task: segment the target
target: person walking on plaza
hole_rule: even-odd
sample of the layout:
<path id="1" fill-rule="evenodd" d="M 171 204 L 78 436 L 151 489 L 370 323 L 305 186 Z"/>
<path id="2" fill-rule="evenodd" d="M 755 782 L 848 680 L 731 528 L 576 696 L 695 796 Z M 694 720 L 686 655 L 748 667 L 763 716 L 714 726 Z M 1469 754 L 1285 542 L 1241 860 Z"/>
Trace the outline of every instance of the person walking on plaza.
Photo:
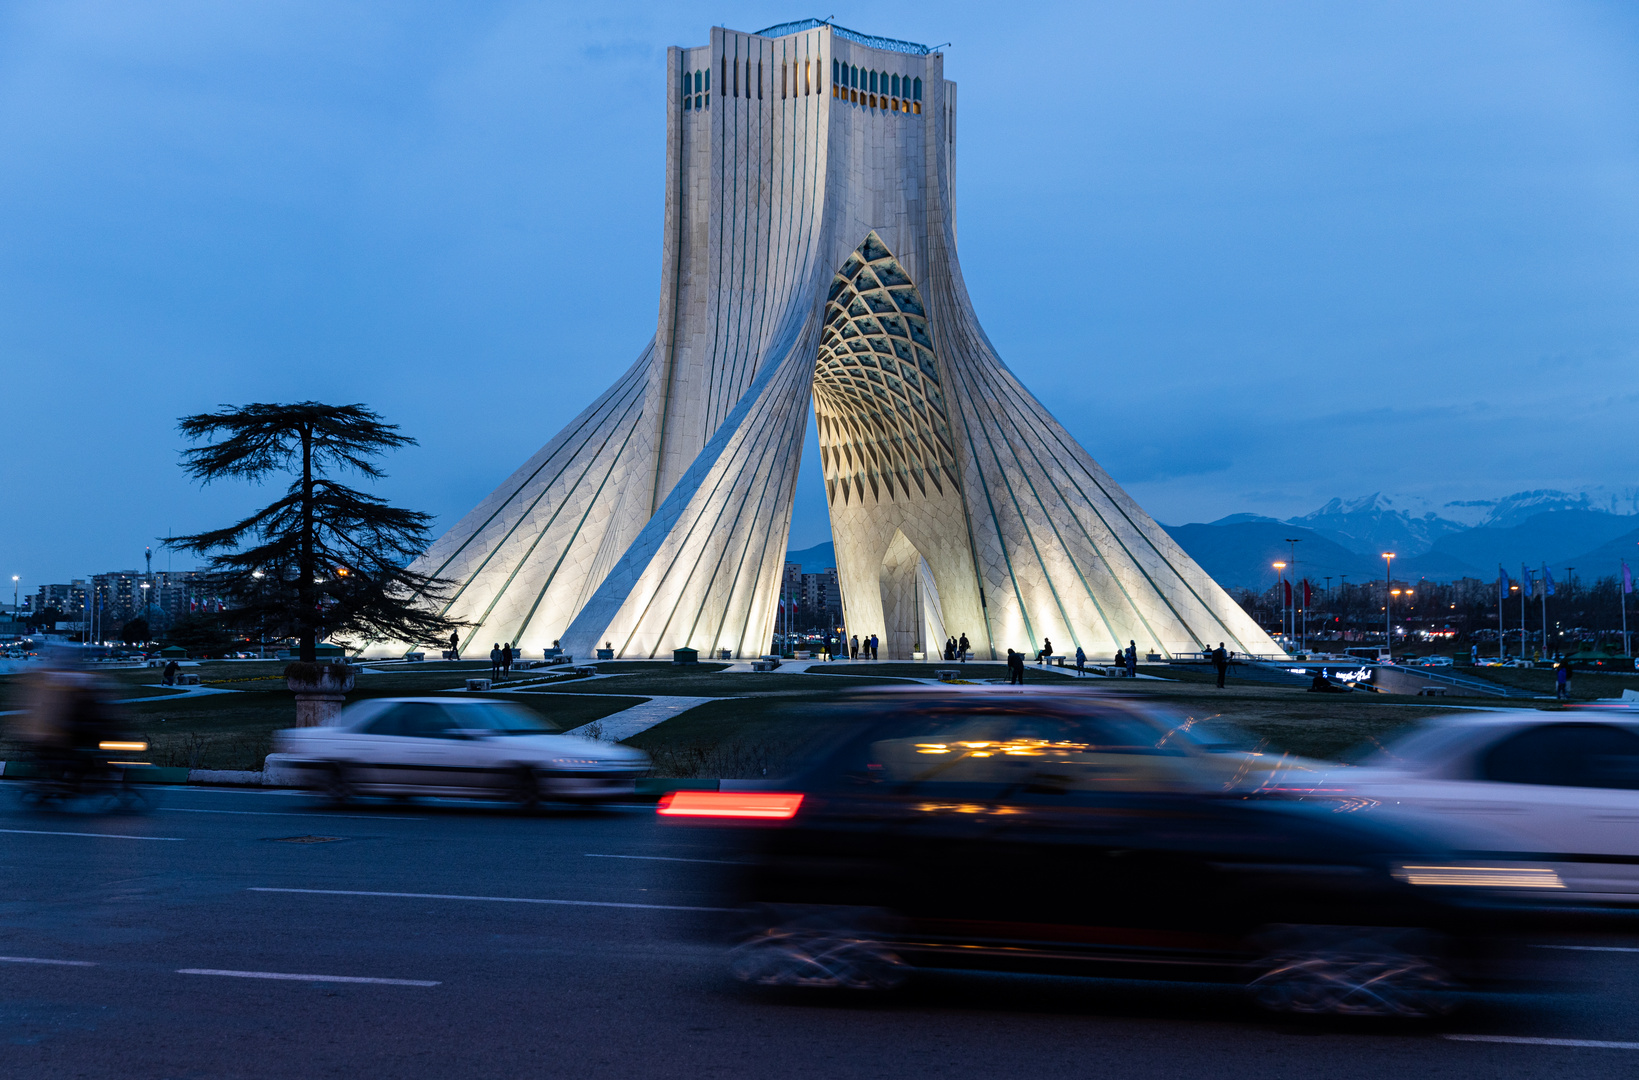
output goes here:
<path id="1" fill-rule="evenodd" d="M 458 661 L 460 660 L 459 649 L 459 631 L 451 631 L 450 642 L 451 659 Z"/>
<path id="2" fill-rule="evenodd" d="M 500 647 L 499 643 L 494 643 L 490 654 L 491 668 L 491 681 L 499 681 L 501 660 Z"/>
<path id="3" fill-rule="evenodd" d="M 1023 686 L 1024 678 L 1024 665 L 1025 655 L 1010 648 L 1008 654 L 1009 685 L 1017 684 Z"/>
<path id="4" fill-rule="evenodd" d="M 1040 656 L 1040 663 L 1045 667 L 1050 665 L 1051 659 L 1053 652 L 1052 644 L 1050 638 L 1044 638 L 1044 641 Z"/>
<path id="5" fill-rule="evenodd" d="M 966 633 L 962 634 L 958 645 L 957 656 L 958 661 L 964 664 L 968 653 L 970 650 L 970 644 Z"/>
<path id="6" fill-rule="evenodd" d="M 860 644 L 858 635 L 852 635 L 850 639 L 849 648 L 849 652 L 850 660 L 859 660 L 859 648 Z"/>
<path id="7" fill-rule="evenodd" d="M 1125 651 L 1125 659 L 1128 678 L 1136 678 L 1137 657 L 1135 641 L 1130 640 L 1129 645 Z"/>
<path id="8" fill-rule="evenodd" d="M 1210 655 L 1212 662 L 1216 670 L 1216 688 L 1224 688 L 1226 675 L 1228 667 L 1228 654 L 1222 641 L 1219 645 Z"/>
<path id="9" fill-rule="evenodd" d="M 1086 659 L 1084 651 L 1082 647 L 1078 645 L 1075 654 L 1075 660 L 1078 677 L 1083 677 L 1085 674 L 1085 663 Z"/>
<path id="10" fill-rule="evenodd" d="M 502 646 L 501 657 L 501 670 L 503 679 L 509 677 L 510 673 L 510 669 L 514 656 L 514 652 L 509 642 Z"/>

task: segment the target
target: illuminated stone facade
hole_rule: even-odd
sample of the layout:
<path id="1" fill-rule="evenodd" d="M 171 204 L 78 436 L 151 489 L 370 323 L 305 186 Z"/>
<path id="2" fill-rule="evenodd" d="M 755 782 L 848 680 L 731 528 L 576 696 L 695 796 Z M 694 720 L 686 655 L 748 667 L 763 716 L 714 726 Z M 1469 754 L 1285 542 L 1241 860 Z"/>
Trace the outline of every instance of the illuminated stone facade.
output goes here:
<path id="1" fill-rule="evenodd" d="M 656 333 L 621 379 L 426 552 L 415 568 L 455 582 L 448 613 L 472 623 L 463 645 L 516 642 L 528 657 L 557 641 L 578 657 L 610 642 L 619 657 L 668 656 L 676 646 L 749 657 L 768 651 L 776 622 L 793 495 L 810 403 L 816 420 L 848 633 L 882 638 L 882 656 L 902 658 L 966 633 L 979 657 L 1081 646 L 1098 659 L 1133 640 L 1141 652 L 1177 653 L 1225 643 L 1242 654 L 1278 651 L 1247 615 L 1122 491 L 1000 361 L 981 329 L 964 287 L 956 252 L 955 181 L 956 85 L 945 80 L 941 53 L 809 21 L 750 34 L 715 28 L 707 45 L 669 50 L 667 180 L 660 311 Z"/>

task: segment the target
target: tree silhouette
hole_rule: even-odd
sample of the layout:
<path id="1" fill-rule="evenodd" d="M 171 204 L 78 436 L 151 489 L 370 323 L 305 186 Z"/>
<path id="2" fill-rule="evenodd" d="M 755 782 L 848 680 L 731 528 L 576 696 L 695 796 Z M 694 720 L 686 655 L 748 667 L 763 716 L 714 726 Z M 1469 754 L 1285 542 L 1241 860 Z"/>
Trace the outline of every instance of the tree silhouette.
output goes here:
<path id="1" fill-rule="evenodd" d="M 346 635 L 411 642 L 441 641 L 463 623 L 442 617 L 437 608 L 449 583 L 405 568 L 427 545 L 430 515 L 389 506 L 384 500 L 338 483 L 329 474 L 348 470 L 376 480 L 386 475 L 374 463 L 384 451 L 416 444 L 361 404 L 333 406 L 312 401 L 293 404 L 253 404 L 180 418 L 178 429 L 193 442 L 221 435 L 219 441 L 182 451 L 184 469 L 203 484 L 229 478 L 259 482 L 273 473 L 291 473 L 294 477 L 283 497 L 231 526 L 168 540 L 173 547 L 206 556 L 234 604 L 223 615 L 234 626 L 300 640 L 300 660 L 312 664 L 320 637 Z"/>

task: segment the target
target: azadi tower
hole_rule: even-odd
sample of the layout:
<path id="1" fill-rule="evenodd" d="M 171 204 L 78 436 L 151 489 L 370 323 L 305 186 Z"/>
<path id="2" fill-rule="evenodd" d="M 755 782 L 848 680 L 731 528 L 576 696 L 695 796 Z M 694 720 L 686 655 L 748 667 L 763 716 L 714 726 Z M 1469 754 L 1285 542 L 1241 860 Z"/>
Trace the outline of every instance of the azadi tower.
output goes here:
<path id="1" fill-rule="evenodd" d="M 956 258 L 956 85 L 944 79 L 941 53 L 811 20 L 748 33 L 713 28 L 708 45 L 668 50 L 666 195 L 659 314 L 653 337 L 617 382 L 424 553 L 414 568 L 451 581 L 447 612 L 471 623 L 463 648 L 513 642 L 530 655 L 556 641 L 577 657 L 609 643 L 618 657 L 651 658 L 688 645 L 707 655 L 758 656 L 772 646 L 793 498 L 811 401 L 815 417 L 848 634 L 879 634 L 885 656 L 902 658 L 965 633 L 978 657 L 1037 651 L 1048 637 L 1056 650 L 1103 658 L 1129 642 L 1162 655 L 1217 646 L 1263 655 L 1280 651 L 1240 607 L 1121 489 L 1006 367 L 980 327 Z"/>

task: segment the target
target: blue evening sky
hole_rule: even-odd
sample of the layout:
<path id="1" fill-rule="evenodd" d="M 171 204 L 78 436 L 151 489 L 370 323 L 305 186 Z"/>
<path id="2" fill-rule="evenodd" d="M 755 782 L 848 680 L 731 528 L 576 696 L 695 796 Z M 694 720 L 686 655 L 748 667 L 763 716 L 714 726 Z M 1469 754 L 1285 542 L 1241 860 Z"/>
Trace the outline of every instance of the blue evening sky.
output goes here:
<path id="1" fill-rule="evenodd" d="M 1639 10 L 1627 3 L 1115 3 L 882 5 L 837 1 L 836 22 L 866 32 L 950 45 L 946 72 L 959 83 L 960 257 L 979 315 L 1005 360 L 1098 459 L 1161 521 L 1184 523 L 1240 510 L 1285 515 L 1376 489 L 1435 500 L 1488 498 L 1527 488 L 1630 484 L 1638 478 Z M 0 388 L 6 422 L 0 469 L 0 576 L 37 583 L 137 565 L 151 538 L 221 524 L 269 493 L 229 484 L 199 492 L 176 467 L 175 417 L 229 402 L 314 399 L 368 402 L 421 442 L 390 460 L 382 494 L 452 524 L 633 361 L 656 322 L 663 188 L 665 46 L 704 44 L 713 21 L 746 30 L 824 12 L 759 3 L 651 4 L 11 0 L 0 4 Z M 829 537 L 811 436 L 792 544 Z"/>

